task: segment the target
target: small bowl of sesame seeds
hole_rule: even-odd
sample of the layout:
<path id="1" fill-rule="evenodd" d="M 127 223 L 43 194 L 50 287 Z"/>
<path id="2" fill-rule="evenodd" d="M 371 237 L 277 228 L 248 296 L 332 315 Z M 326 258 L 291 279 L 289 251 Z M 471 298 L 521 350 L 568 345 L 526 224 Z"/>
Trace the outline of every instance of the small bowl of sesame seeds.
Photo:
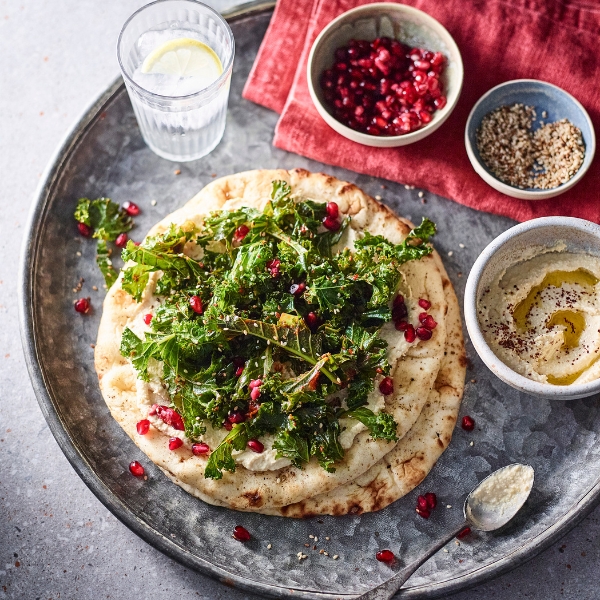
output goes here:
<path id="1" fill-rule="evenodd" d="M 493 88 L 480 98 L 471 111 L 465 130 L 465 145 L 470 162 L 477 173 L 493 188 L 505 194 L 519 199 L 538 200 L 554 197 L 570 189 L 585 175 L 593 160 L 596 143 L 593 124 L 586 110 L 575 98 L 559 87 L 543 81 L 523 79 L 506 82 Z"/>

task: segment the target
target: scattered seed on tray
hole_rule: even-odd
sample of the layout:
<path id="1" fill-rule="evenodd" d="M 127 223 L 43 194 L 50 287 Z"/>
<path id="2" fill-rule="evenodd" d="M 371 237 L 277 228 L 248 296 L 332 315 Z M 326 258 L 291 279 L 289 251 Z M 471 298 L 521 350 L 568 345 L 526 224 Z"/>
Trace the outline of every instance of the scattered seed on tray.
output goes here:
<path id="1" fill-rule="evenodd" d="M 522 189 L 552 189 L 568 181 L 577 173 L 583 162 L 585 154 L 585 148 L 580 130 L 566 118 L 553 123 L 545 123 L 534 132 L 533 125 L 537 116 L 534 107 L 517 103 L 509 106 L 502 106 L 487 114 L 483 119 L 476 135 L 477 147 L 482 160 L 495 177 L 507 184 Z"/>

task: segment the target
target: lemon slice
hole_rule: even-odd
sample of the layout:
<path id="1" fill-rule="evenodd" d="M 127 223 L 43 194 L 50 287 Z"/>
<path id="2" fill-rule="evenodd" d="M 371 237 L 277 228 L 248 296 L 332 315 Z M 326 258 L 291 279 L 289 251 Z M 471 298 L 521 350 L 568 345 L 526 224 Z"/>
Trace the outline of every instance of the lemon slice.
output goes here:
<path id="1" fill-rule="evenodd" d="M 178 38 L 167 41 L 151 52 L 144 61 L 141 69 L 142 73 L 160 74 L 178 76 L 182 78 L 193 77 L 202 80 L 207 86 L 217 79 L 223 72 L 221 61 L 214 51 L 209 46 L 198 40 L 190 38 Z"/>

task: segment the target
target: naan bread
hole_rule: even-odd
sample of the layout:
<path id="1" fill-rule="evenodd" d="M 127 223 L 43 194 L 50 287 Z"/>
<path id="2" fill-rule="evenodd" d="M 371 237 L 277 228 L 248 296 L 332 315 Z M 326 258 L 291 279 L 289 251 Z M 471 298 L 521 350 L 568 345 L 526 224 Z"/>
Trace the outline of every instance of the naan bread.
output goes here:
<path id="1" fill-rule="evenodd" d="M 367 431 L 358 434 L 334 473 L 327 473 L 313 460 L 301 470 L 291 466 L 274 471 L 251 471 L 239 465 L 235 473 L 225 472 L 222 480 L 204 479 L 205 458 L 192 455 L 188 444 L 175 451 L 168 450 L 167 441 L 169 434 L 152 428 L 146 436 L 138 436 L 135 426 L 138 420 L 146 417 L 151 398 L 143 404 L 136 393 L 136 376 L 133 367 L 118 353 L 122 330 L 149 309 L 147 304 L 137 304 L 116 282 L 107 295 L 96 347 L 96 366 L 103 395 L 114 417 L 133 440 L 165 473 L 185 489 L 209 502 L 226 505 L 236 509 L 262 512 L 296 504 L 314 496 L 326 494 L 366 473 L 394 448 L 395 443 L 371 439 Z M 152 235 L 165 231 L 170 223 L 201 222 L 206 214 L 214 210 L 229 209 L 244 205 L 261 209 L 269 196 L 273 179 L 284 179 L 290 183 L 292 195 L 324 202 L 337 201 L 341 213 L 352 215 L 351 227 L 358 232 L 367 228 L 372 233 L 382 235 L 399 244 L 410 231 L 411 226 L 355 186 L 322 174 L 312 174 L 304 170 L 278 171 L 252 171 L 226 177 L 211 183 L 182 208 L 169 216 L 151 230 Z M 402 440 L 417 420 L 432 390 L 441 365 L 446 344 L 446 318 L 447 304 L 440 268 L 434 256 L 405 264 L 406 289 L 400 288 L 406 296 L 427 297 L 432 304 L 430 313 L 438 323 L 431 341 L 407 345 L 407 353 L 391 363 L 396 393 L 386 399 L 386 410 L 393 414 L 399 426 L 398 435 Z"/>

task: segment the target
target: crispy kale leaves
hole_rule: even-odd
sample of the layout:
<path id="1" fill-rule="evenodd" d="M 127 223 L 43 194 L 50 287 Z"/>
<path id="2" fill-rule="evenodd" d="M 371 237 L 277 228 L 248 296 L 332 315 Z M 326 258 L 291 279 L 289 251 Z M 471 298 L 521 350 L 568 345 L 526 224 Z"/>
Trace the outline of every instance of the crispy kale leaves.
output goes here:
<path id="1" fill-rule="evenodd" d="M 350 220 L 344 220 L 336 232 L 322 226 L 327 211 L 322 203 L 292 198 L 287 182 L 276 181 L 263 211 L 245 207 L 210 214 L 199 229 L 191 225 L 173 226 L 163 235 L 147 238 L 139 247 L 130 242 L 122 254 L 128 265 L 123 274 L 123 288 L 140 302 L 153 272 L 157 273 L 155 295 L 162 298 L 143 340 L 130 329 L 125 329 L 120 352 L 131 360 L 140 378 L 147 380 L 159 375 L 174 405 L 183 417 L 187 437 L 198 440 L 209 425 L 218 430 L 230 427 L 232 413 L 242 415 L 209 457 L 204 476 L 219 479 L 225 470 L 235 471 L 234 452 L 244 450 L 251 439 L 269 439 L 277 457 L 286 457 L 299 468 L 313 457 L 329 472 L 345 454 L 339 440 L 341 416 L 357 419 L 369 429 L 373 438 L 396 440 L 396 424 L 391 414 L 374 412 L 367 406 L 377 375 L 389 373 L 386 355 L 387 344 L 377 333 L 390 316 L 390 302 L 400 282 L 402 263 L 424 257 L 432 251 L 427 242 L 436 229 L 427 219 L 399 246 L 367 233 L 355 241 L 353 250 L 339 247 Z M 258 397 L 251 398 L 249 383 L 260 380 Z M 190 304 L 192 296 L 201 299 L 202 310 L 196 313 Z"/>

